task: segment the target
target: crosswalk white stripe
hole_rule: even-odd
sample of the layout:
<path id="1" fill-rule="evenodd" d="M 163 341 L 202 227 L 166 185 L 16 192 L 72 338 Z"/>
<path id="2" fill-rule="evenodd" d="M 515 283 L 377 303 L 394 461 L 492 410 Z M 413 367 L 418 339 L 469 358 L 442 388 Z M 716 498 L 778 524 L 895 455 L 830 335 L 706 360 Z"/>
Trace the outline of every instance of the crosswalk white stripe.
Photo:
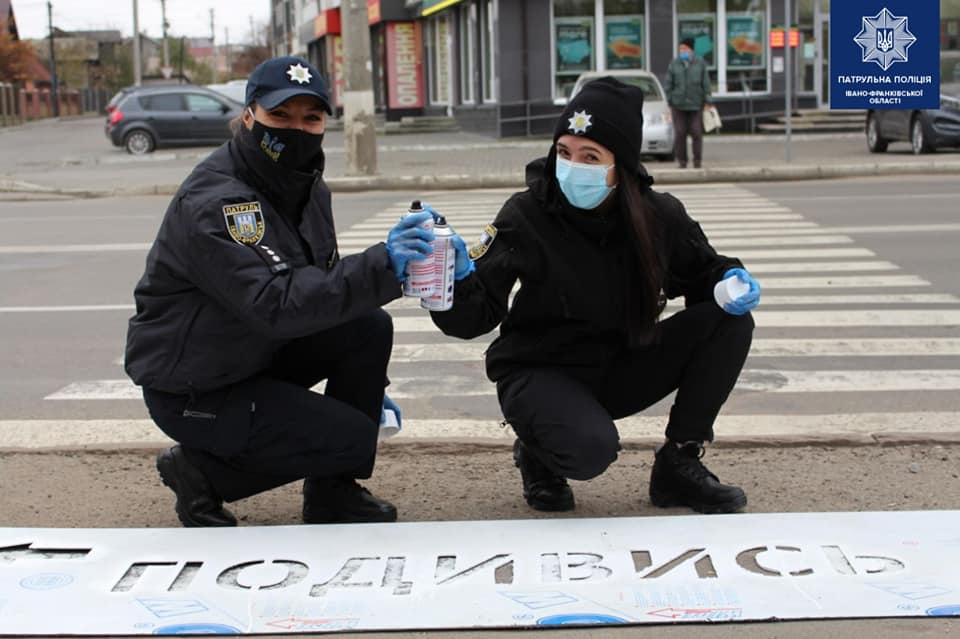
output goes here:
<path id="1" fill-rule="evenodd" d="M 846 288 L 895 288 L 927 286 L 931 283 L 915 275 L 856 275 L 854 276 L 799 277 L 765 277 L 761 285 L 764 291 L 776 289 L 798 289 L 821 288 L 827 289 Z"/>
<path id="2" fill-rule="evenodd" d="M 818 246 L 844 244 L 853 244 L 853 239 L 848 236 L 840 235 L 813 235 L 811 236 L 798 236 L 776 237 L 750 238 L 739 237 L 735 238 L 719 238 L 715 240 L 711 240 L 711 244 L 717 249 L 733 249 L 743 247 L 753 248 L 779 246 Z M 351 254 L 362 251 L 378 241 L 385 239 L 386 233 L 380 238 L 372 237 L 367 239 L 346 237 L 339 244 L 341 255 Z"/>
<path id="3" fill-rule="evenodd" d="M 794 259 L 811 259 L 857 257 L 875 257 L 876 253 L 870 249 L 855 247 L 847 248 L 814 248 L 792 249 L 745 249 L 738 252 L 737 257 L 743 260 L 752 260 L 769 259 L 773 260 Z"/>
<path id="4" fill-rule="evenodd" d="M 771 220 L 767 218 L 754 218 L 746 216 L 734 216 L 743 219 L 723 220 L 706 220 L 702 217 L 698 219 L 705 230 L 744 230 L 770 228 L 821 228 L 817 223 L 808 221 L 796 221 L 777 219 Z M 355 224 L 337 234 L 339 237 L 371 232 L 384 233 L 395 225 L 396 219 L 391 218 L 374 223 L 366 222 Z M 471 216 L 470 218 L 449 218 L 450 223 L 454 223 L 458 231 L 475 227 L 481 229 L 493 221 L 492 217 Z M 792 219 L 799 219 L 798 215 Z"/>
<path id="5" fill-rule="evenodd" d="M 892 338 L 810 339 L 754 338 L 749 354 L 751 359 L 766 357 L 833 357 L 862 356 L 867 357 L 900 356 L 924 357 L 929 356 L 960 356 L 960 338 Z M 463 361 L 482 361 L 491 339 L 459 343 L 438 342 L 434 343 L 394 343 L 390 363 L 450 362 Z"/>
<path id="6" fill-rule="evenodd" d="M 114 244 L 92 244 L 38 245 L 14 245 L 0 246 L 0 254 L 36 254 L 59 253 L 93 253 L 116 252 L 140 252 L 148 250 L 152 244 L 146 243 L 118 243 Z"/>
<path id="7" fill-rule="evenodd" d="M 888 271 L 899 270 L 898 265 L 885 261 L 813 262 L 757 262 L 749 263 L 749 271 L 754 274 L 797 272 L 818 272 L 829 273 L 833 272 L 878 271 Z"/>
<path id="8" fill-rule="evenodd" d="M 734 392 L 741 391 L 776 393 L 787 392 L 808 393 L 923 391 L 960 391 L 960 369 L 885 370 L 803 370 L 795 371 L 752 369 L 743 369 Z M 495 396 L 494 386 L 473 376 L 446 375 L 441 377 L 413 377 L 391 376 L 390 396 L 394 399 L 408 399 L 442 397 L 476 397 Z M 138 399 L 142 397 L 140 389 L 127 379 L 114 379 L 72 383 L 44 398 L 48 400 L 119 400 Z"/>
<path id="9" fill-rule="evenodd" d="M 814 441 L 819 438 L 859 440 L 873 443 L 877 437 L 898 435 L 905 432 L 931 435 L 956 433 L 958 414 L 951 412 L 888 412 L 884 413 L 836 413 L 805 415 L 763 414 L 720 414 L 714 426 L 720 440 L 727 441 L 742 439 L 757 441 L 777 437 Z M 39 420 L 0 420 L 0 449 L 33 450 L 125 445 L 169 446 L 172 442 L 148 419 Z M 516 437 L 511 427 L 501 427 L 499 419 L 417 419 L 406 411 L 402 431 L 386 445 L 412 440 L 455 438 L 502 440 L 508 445 Z M 616 421 L 621 439 L 658 441 L 664 437 L 665 415 L 637 415 Z"/>
<path id="10" fill-rule="evenodd" d="M 854 327 L 943 326 L 948 327 L 960 325 L 960 310 L 938 309 L 916 310 L 858 310 L 833 309 L 829 310 L 754 311 L 752 315 L 758 327 L 768 328 L 779 327 Z M 434 332 L 438 330 L 427 314 L 417 316 L 394 316 L 393 320 L 395 332 L 402 333 Z"/>
<path id="11" fill-rule="evenodd" d="M 762 309 L 767 310 L 770 306 L 829 305 L 864 305 L 901 306 L 909 304 L 941 305 L 945 304 L 956 305 L 960 304 L 960 297 L 948 294 L 905 294 L 806 295 L 802 294 L 790 295 L 774 295 L 764 294 L 762 298 Z M 403 297 L 389 303 L 385 308 L 391 311 L 402 309 L 406 310 L 421 309 L 419 298 Z M 677 310 L 685 305 L 681 297 L 668 302 L 667 310 Z M 92 310 L 98 310 L 95 306 Z"/>

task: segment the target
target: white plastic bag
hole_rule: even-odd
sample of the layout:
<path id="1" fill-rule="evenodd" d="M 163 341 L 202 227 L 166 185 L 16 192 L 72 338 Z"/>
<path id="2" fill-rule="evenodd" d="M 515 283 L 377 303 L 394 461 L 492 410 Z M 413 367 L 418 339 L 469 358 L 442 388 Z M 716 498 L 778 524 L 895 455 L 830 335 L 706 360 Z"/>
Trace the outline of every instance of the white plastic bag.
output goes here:
<path id="1" fill-rule="evenodd" d="M 703 130 L 708 133 L 721 128 L 722 126 L 722 122 L 718 112 L 714 105 L 708 105 L 702 110 L 703 124 Z"/>

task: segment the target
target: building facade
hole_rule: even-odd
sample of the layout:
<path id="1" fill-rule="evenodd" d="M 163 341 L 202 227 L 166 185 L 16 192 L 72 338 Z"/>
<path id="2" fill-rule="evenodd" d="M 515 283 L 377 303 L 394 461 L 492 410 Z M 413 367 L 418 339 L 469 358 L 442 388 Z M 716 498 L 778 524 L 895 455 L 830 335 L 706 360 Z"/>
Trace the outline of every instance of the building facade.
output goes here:
<path id="1" fill-rule="evenodd" d="M 795 107 L 829 107 L 829 60 L 830 0 L 790 0 L 790 20 L 785 20 L 783 0 L 368 0 L 372 61 L 377 107 L 389 120 L 408 115 L 446 115 L 456 118 L 463 129 L 503 136 L 548 134 L 580 72 L 642 68 L 662 77 L 682 38 L 694 38 L 696 53 L 708 62 L 716 103 L 728 129 L 752 130 L 756 122 L 785 112 L 785 47 L 789 45 Z M 342 86 L 342 44 L 339 33 L 339 0 L 274 0 L 273 25 L 296 23 L 293 35 L 287 28 L 277 40 L 286 47 L 274 52 L 306 55 L 326 73 L 336 96 Z M 942 81 L 960 81 L 960 0 L 940 0 Z"/>

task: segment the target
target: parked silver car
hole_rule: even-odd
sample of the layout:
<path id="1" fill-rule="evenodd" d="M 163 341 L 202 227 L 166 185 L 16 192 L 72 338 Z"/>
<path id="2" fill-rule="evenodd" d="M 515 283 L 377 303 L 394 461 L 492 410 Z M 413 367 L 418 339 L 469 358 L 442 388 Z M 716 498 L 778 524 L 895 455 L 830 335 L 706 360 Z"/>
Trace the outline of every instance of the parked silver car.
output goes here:
<path id="1" fill-rule="evenodd" d="M 868 110 L 865 128 L 868 149 L 875 153 L 886 151 L 889 143 L 897 141 L 909 141 L 915 154 L 931 152 L 940 147 L 960 147 L 960 83 L 947 83 L 940 86 L 940 105 L 938 109 L 919 110 L 899 109 Z"/>
<path id="2" fill-rule="evenodd" d="M 600 77 L 611 76 L 625 83 L 637 86 L 644 92 L 643 117 L 643 138 L 641 154 L 654 156 L 665 161 L 674 161 L 674 129 L 669 108 L 663 88 L 657 77 L 649 71 L 638 70 L 617 70 L 585 72 L 579 76 L 571 93 L 571 98 L 577 94 L 586 83 Z"/>

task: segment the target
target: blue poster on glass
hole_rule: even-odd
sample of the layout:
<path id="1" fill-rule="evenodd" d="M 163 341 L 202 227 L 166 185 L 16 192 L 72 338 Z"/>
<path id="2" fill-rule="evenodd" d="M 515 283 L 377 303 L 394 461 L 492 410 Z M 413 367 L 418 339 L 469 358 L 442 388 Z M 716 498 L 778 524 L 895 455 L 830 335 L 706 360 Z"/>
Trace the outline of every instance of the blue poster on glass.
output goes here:
<path id="1" fill-rule="evenodd" d="M 831 2 L 830 11 L 830 108 L 835 109 L 934 109 L 939 107 L 940 0 L 847 0 Z"/>

